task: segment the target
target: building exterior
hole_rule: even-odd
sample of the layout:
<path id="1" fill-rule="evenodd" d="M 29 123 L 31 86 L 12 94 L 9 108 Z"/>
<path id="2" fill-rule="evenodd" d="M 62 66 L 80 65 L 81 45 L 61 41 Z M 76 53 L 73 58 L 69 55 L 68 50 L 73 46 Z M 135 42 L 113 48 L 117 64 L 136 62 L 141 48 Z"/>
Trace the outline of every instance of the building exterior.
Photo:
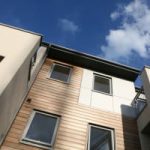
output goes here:
<path id="1" fill-rule="evenodd" d="M 147 66 L 146 65 L 142 71 L 142 75 L 141 73 L 143 84 L 143 88 L 145 93 L 146 99 L 146 101 L 144 107 L 141 112 L 137 118 L 137 122 L 139 131 L 139 134 L 141 142 L 142 149 L 146 150 L 149 149 L 150 149 L 150 116 L 149 118 L 150 114 L 150 103 L 149 99 L 150 93 L 150 68 Z"/>
<path id="2" fill-rule="evenodd" d="M 41 150 L 39 149 L 69 150 L 149 150 L 150 119 L 149 115 L 150 110 L 148 101 L 149 97 L 149 79 L 149 68 L 146 66 L 142 72 L 143 85 L 144 89 L 135 88 L 134 82 L 141 72 L 137 69 L 133 68 L 92 56 L 59 46 L 45 43 L 42 40 L 42 35 L 0 24 L 0 39 L 3 43 L 0 43 L 0 67 L 1 69 L 0 76 L 0 144 L 2 150 Z"/>
<path id="3" fill-rule="evenodd" d="M 47 48 L 46 48 L 39 44 L 41 44 L 42 36 L 37 34 L 18 29 L 8 26 L 1 24 L 0 27 L 0 42 L 1 40 L 0 49 L 0 55 L 2 59 L 1 58 L 0 67 L 1 68 L 0 75 L 0 123 L 1 121 L 0 130 L 0 143 L 2 142 L 12 123 L 22 103 L 25 98 L 36 75 L 39 70 L 39 68 L 43 62 L 44 61 L 45 53 Z M 32 55 L 33 57 L 38 49 L 37 59 L 36 63 L 32 69 L 32 70 L 30 69 L 31 67 L 31 63 Z"/>

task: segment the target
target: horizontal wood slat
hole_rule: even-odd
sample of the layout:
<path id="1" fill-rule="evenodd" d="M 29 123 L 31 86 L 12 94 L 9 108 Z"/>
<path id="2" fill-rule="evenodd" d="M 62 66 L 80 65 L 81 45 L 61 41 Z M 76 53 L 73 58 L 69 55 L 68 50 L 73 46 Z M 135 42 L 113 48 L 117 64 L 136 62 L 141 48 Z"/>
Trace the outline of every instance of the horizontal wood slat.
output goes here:
<path id="1" fill-rule="evenodd" d="M 137 128 L 136 122 L 137 121 L 131 118 L 123 117 L 117 113 L 113 113 L 104 111 L 79 104 L 78 101 L 83 70 L 82 68 L 77 67 L 73 66 L 70 83 L 68 84 L 53 80 L 48 78 L 49 77 L 49 73 L 51 66 L 54 61 L 47 58 L 39 73 L 27 97 L 31 99 L 31 102 L 25 101 L 16 117 L 8 134 L 1 148 L 3 150 L 39 150 L 43 149 L 33 146 L 27 145 L 20 143 L 20 140 L 29 118 L 31 113 L 33 109 L 36 109 L 61 116 L 60 122 L 54 147 L 55 150 L 85 150 L 87 145 L 88 129 L 88 123 L 91 123 L 112 128 L 114 128 L 115 132 L 116 150 L 140 150 L 140 146 Z"/>

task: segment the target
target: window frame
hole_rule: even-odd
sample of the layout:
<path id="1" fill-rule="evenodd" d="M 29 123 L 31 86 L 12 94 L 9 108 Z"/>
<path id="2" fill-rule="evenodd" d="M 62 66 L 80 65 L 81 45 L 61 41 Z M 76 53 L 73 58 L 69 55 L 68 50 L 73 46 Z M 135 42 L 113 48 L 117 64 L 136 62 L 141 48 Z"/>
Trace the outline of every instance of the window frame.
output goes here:
<path id="1" fill-rule="evenodd" d="M 58 128 L 60 120 L 60 116 L 55 115 L 45 112 L 44 112 L 37 110 L 33 110 L 32 113 L 29 118 L 25 128 L 22 135 L 20 142 L 24 144 L 26 144 L 34 146 L 41 148 L 47 149 L 51 149 L 53 146 L 55 141 Z M 32 122 L 32 120 L 33 120 L 36 113 L 42 114 L 50 117 L 56 118 L 56 123 L 54 131 L 52 138 L 51 143 L 48 143 L 35 140 L 28 138 L 26 138 L 26 136 Z"/>
<path id="2" fill-rule="evenodd" d="M 72 71 L 72 66 L 67 65 L 54 62 L 51 67 L 49 72 L 48 77 L 50 79 L 64 83 L 68 83 L 66 84 L 70 83 Z M 53 72 L 56 65 L 68 68 L 70 69 L 67 81 L 65 81 L 57 79 L 51 77 L 52 73 Z"/>
<path id="3" fill-rule="evenodd" d="M 113 92 L 112 87 L 112 78 L 107 76 L 101 75 L 102 74 L 93 73 L 93 78 L 92 91 L 94 92 L 103 93 L 101 94 L 111 95 L 111 97 Z M 95 76 L 100 77 L 104 79 L 108 79 L 109 83 L 109 90 L 110 92 L 109 93 L 101 91 L 95 90 L 94 88 L 95 80 Z"/>
<path id="4" fill-rule="evenodd" d="M 90 137 L 91 133 L 91 128 L 93 127 L 98 129 L 107 130 L 105 131 L 110 131 L 111 135 L 111 142 L 112 150 L 113 150 L 117 149 L 115 147 L 115 129 L 102 126 L 89 123 L 88 126 L 88 137 L 87 146 L 87 150 L 90 150 L 90 143 L 91 145 L 90 141 L 91 135 Z"/>
<path id="5" fill-rule="evenodd" d="M 34 56 L 33 54 L 30 60 L 29 69 L 28 78 L 28 82 L 30 82 L 31 78 L 32 70 L 36 63 L 37 58 L 37 54 L 38 50 L 37 49 L 35 53 L 34 54 Z"/>

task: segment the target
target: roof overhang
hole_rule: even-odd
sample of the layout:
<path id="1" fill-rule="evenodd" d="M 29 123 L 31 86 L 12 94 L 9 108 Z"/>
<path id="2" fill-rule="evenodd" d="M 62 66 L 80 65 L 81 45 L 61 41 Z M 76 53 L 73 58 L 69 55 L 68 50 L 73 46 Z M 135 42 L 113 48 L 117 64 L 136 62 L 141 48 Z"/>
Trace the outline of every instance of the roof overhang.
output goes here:
<path id="1" fill-rule="evenodd" d="M 61 61 L 77 66 L 99 72 L 109 75 L 124 79 L 131 81 L 135 81 L 137 77 L 140 73 L 140 70 L 130 67 L 117 63 L 103 59 L 99 57 L 97 57 L 83 53 L 73 50 L 56 45 L 52 45 L 54 44 L 50 45 L 49 44 L 49 48 L 48 57 L 54 59 Z"/>
<path id="2" fill-rule="evenodd" d="M 27 33 L 35 35 L 40 36 L 40 46 L 43 42 L 42 43 L 43 40 L 43 35 L 39 33 L 34 32 L 27 30 L 26 30 L 22 28 L 17 27 L 6 24 L 2 23 L 0 23 L 0 26 L 2 26 L 10 28 L 21 31 Z"/>

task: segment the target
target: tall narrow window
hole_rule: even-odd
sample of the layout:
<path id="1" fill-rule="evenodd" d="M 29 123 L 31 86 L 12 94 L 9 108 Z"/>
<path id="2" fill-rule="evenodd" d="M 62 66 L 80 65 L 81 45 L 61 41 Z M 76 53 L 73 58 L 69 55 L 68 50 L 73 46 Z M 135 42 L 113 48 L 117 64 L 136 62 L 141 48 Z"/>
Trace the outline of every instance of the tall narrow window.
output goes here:
<path id="1" fill-rule="evenodd" d="M 28 77 L 28 81 L 30 81 L 31 77 L 31 73 L 36 62 L 37 54 L 37 50 L 34 55 L 32 57 L 30 61 L 29 72 Z"/>
<path id="2" fill-rule="evenodd" d="M 59 80 L 65 82 L 69 82 L 71 69 L 70 67 L 58 64 L 53 64 L 50 76 L 50 78 L 57 80 Z"/>
<path id="3" fill-rule="evenodd" d="M 97 126 L 93 125 L 90 125 L 89 128 L 90 131 L 89 132 L 88 148 L 88 150 L 114 150 L 114 143 L 113 130 Z"/>
<path id="4" fill-rule="evenodd" d="M 28 124 L 25 130 L 23 135 L 22 142 L 38 146 L 39 147 L 43 147 L 48 148 L 53 146 L 56 133 L 58 125 L 59 118 L 56 116 L 41 112 L 37 111 L 33 111 L 33 112 L 30 119 Z"/>
<path id="5" fill-rule="evenodd" d="M 96 91 L 104 93 L 111 94 L 111 79 L 106 77 L 95 74 L 94 75 L 94 81 L 93 90 Z"/>

